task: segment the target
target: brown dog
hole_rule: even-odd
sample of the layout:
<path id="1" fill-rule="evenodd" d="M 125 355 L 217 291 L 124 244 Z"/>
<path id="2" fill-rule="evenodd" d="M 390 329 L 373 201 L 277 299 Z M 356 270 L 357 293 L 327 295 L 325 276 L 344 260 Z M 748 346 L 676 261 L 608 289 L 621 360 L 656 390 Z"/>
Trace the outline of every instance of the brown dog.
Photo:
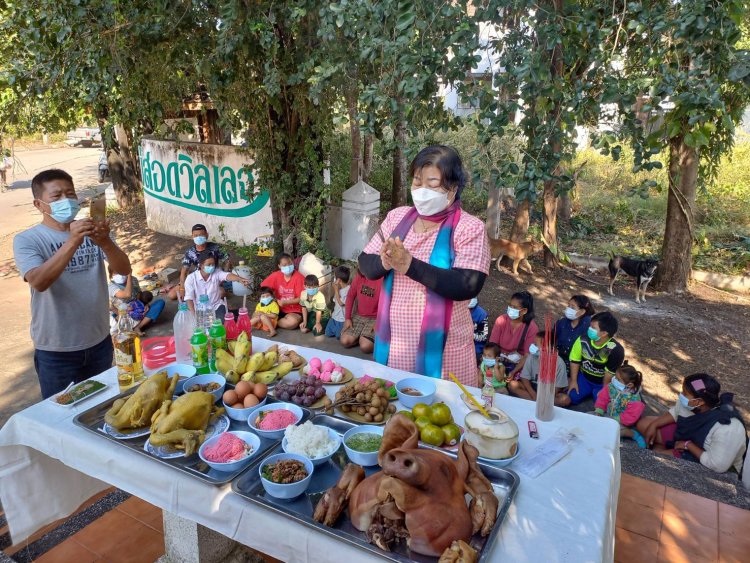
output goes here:
<path id="1" fill-rule="evenodd" d="M 500 264 L 503 257 L 507 256 L 513 260 L 512 274 L 517 274 L 519 264 L 523 263 L 525 269 L 531 274 L 533 273 L 531 266 L 526 258 L 543 250 L 545 246 L 543 242 L 534 240 L 520 243 L 505 239 L 496 239 L 490 238 L 491 258 L 496 260 L 496 267 L 500 272 Z"/>

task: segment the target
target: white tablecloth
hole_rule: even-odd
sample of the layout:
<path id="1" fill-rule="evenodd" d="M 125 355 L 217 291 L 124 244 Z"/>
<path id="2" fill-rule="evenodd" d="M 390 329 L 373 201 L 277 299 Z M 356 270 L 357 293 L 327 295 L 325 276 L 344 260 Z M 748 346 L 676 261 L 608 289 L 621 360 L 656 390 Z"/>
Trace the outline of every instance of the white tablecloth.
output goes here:
<path id="1" fill-rule="evenodd" d="M 95 377 L 112 387 L 70 409 L 44 401 L 14 415 L 0 431 L 0 496 L 14 542 L 21 541 L 44 525 L 70 514 L 85 500 L 111 484 L 171 512 L 200 523 L 242 543 L 284 561 L 317 562 L 330 561 L 332 538 L 250 503 L 232 492 L 230 486 L 217 487 L 206 484 L 73 425 L 73 417 L 118 393 L 114 369 Z M 519 424 L 521 451 L 531 449 L 561 428 L 574 431 L 582 440 L 569 455 L 534 480 L 521 474 L 521 483 L 492 554 L 492 561 L 574 561 L 613 561 L 615 518 L 620 481 L 619 428 L 614 421 L 557 408 L 552 422 L 537 422 L 541 438 L 540 442 L 529 438 L 525 422 L 534 417 L 535 403 L 496 394 L 496 403 Z M 308 348 L 294 347 L 303 357 L 330 357 L 359 376 L 366 374 L 396 381 L 411 374 L 347 356 L 324 353 Z M 468 411 L 453 383 L 439 380 L 437 400 L 447 402 L 459 423 Z M 338 560 L 364 561 L 379 559 L 338 541 L 335 547 Z M 253 349 L 261 352 L 273 343 L 268 340 L 253 338 Z"/>

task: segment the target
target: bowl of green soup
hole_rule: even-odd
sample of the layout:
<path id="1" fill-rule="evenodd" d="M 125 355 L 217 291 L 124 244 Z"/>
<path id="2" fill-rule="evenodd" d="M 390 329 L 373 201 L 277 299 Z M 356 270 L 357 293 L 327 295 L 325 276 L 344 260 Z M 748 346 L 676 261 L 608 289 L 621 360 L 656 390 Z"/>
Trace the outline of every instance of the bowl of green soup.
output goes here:
<path id="1" fill-rule="evenodd" d="M 378 453 L 383 437 L 383 426 L 365 425 L 352 428 L 343 435 L 343 441 L 346 453 L 350 460 L 355 463 L 364 467 L 378 465 Z"/>

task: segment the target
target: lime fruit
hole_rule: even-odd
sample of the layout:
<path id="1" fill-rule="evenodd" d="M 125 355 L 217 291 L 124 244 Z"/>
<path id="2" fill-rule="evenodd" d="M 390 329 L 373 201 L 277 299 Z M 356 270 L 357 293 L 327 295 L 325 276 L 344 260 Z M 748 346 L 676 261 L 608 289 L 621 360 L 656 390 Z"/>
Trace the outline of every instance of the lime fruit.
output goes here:
<path id="1" fill-rule="evenodd" d="M 429 418 L 431 423 L 438 426 L 443 426 L 454 421 L 452 415 L 450 408 L 444 403 L 436 403 L 430 407 Z"/>
<path id="2" fill-rule="evenodd" d="M 441 428 L 435 425 L 431 424 L 427 424 L 421 429 L 420 436 L 421 440 L 426 443 L 430 445 L 437 446 L 442 446 L 444 439 L 444 434 Z"/>
<path id="3" fill-rule="evenodd" d="M 416 418 L 413 413 L 407 410 L 403 410 L 401 411 L 400 411 L 396 414 L 401 414 L 405 416 L 410 419 L 410 420 L 415 421 Z"/>
<path id="4" fill-rule="evenodd" d="M 460 428 L 454 423 L 450 423 L 441 427 L 444 437 L 444 444 L 448 446 L 453 446 L 457 444 L 460 439 L 461 433 Z"/>
<path id="5" fill-rule="evenodd" d="M 417 418 L 421 416 L 425 416 L 429 417 L 430 410 L 430 406 L 426 404 L 422 403 L 417 403 L 412 409 L 413 415 Z"/>
<path id="6" fill-rule="evenodd" d="M 415 421 L 414 421 L 416 425 L 420 430 L 420 431 L 426 426 L 431 424 L 429 418 L 425 416 L 419 416 L 421 417 L 416 417 Z"/>

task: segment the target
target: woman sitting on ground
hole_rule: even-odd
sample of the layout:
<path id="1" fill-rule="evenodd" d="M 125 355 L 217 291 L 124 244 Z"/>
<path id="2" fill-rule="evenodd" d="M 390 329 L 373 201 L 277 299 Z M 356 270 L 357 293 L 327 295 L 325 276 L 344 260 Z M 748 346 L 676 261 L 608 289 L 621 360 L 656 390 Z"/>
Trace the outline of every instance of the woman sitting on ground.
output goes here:
<path id="1" fill-rule="evenodd" d="M 499 345 L 501 349 L 501 359 L 505 367 L 508 380 L 517 380 L 526 360 L 530 347 L 533 343 L 539 330 L 534 318 L 534 305 L 532 295 L 527 291 L 513 293 L 506 312 L 498 317 L 493 326 L 489 340 Z"/>
<path id="2" fill-rule="evenodd" d="M 584 295 L 572 295 L 564 312 L 564 317 L 559 319 L 556 323 L 555 328 L 555 334 L 558 353 L 565 363 L 566 373 L 570 375 L 570 370 L 569 355 L 574 343 L 578 338 L 586 335 L 587 330 L 590 325 L 591 317 L 596 313 L 588 297 Z"/>
<path id="3" fill-rule="evenodd" d="M 742 462 L 747 446 L 746 428 L 743 421 L 732 402 L 733 396 L 730 392 L 722 394 L 719 382 L 712 376 L 702 373 L 696 373 L 684 379 L 679 399 L 669 411 L 658 417 L 651 416 L 642 418 L 638 424 L 638 431 L 643 434 L 648 445 L 653 447 L 656 452 L 700 463 L 712 470 L 721 473 L 733 468 L 741 475 Z"/>
<path id="4" fill-rule="evenodd" d="M 222 303 L 221 284 L 226 281 L 239 282 L 248 287 L 252 281 L 216 268 L 217 259 L 214 253 L 204 249 L 198 256 L 199 269 L 188 275 L 185 284 L 185 299 L 190 310 L 195 312 L 200 296 L 207 294 L 210 308 L 214 313 L 216 319 L 222 319 L 227 311 Z"/>

